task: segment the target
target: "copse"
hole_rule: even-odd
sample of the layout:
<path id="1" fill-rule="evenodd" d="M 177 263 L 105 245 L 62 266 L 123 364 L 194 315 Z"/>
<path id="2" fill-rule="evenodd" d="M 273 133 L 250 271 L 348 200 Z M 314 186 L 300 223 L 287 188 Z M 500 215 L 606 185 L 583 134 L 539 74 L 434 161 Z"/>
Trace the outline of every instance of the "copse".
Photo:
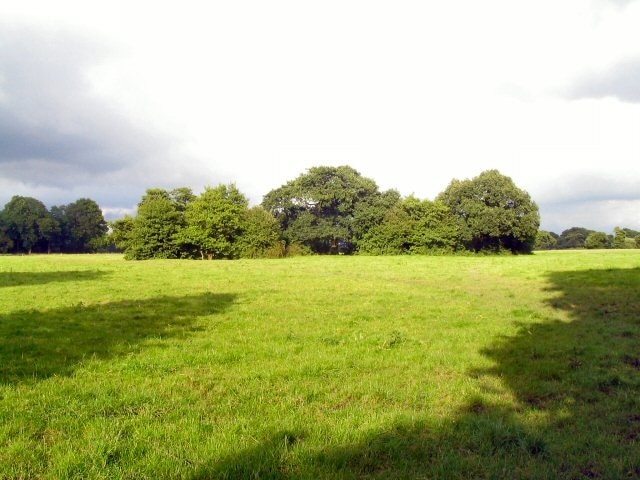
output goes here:
<path id="1" fill-rule="evenodd" d="M 477 252 L 484 251 L 497 252 L 505 250 L 515 253 L 530 252 L 533 248 L 540 221 L 539 209 L 527 192 L 518 188 L 510 178 L 495 170 L 487 170 L 472 179 L 462 180 L 453 180 L 444 192 L 436 198 L 447 205 L 458 220 L 462 230 L 462 239 L 468 249 Z"/>
<path id="2" fill-rule="evenodd" d="M 102 212 L 95 201 L 85 198 L 80 199 L 68 205 L 53 206 L 49 212 L 42 202 L 32 197 L 14 196 L 0 212 L 0 252 L 26 253 L 39 252 L 48 252 L 82 253 L 96 251 L 98 245 L 105 236 L 107 228 Z"/>

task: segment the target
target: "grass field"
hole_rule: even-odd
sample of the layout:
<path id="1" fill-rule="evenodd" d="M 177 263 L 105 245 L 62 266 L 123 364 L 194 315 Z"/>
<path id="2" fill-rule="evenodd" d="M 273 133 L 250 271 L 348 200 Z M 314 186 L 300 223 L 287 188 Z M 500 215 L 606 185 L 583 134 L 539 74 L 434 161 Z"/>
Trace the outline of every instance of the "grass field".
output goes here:
<path id="1" fill-rule="evenodd" d="M 532 256 L 463 257 L 313 257 L 276 260 L 126 262 L 116 255 L 0 257 L 0 478 L 178 478 L 183 479 L 240 478 L 294 479 L 299 478 L 640 478 L 640 251 L 543 252 Z"/>

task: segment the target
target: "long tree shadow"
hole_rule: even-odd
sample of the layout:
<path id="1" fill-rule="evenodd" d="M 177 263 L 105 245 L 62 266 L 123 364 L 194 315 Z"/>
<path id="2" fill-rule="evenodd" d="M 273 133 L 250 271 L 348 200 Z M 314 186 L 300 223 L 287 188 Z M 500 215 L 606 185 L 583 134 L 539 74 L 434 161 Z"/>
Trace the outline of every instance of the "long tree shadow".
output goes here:
<path id="1" fill-rule="evenodd" d="M 26 285 L 45 284 L 59 282 L 94 280 L 98 279 L 106 275 L 106 272 L 85 270 L 79 270 L 77 271 L 63 271 L 41 272 L 22 272 L 4 271 L 0 272 L 0 288 Z"/>
<path id="2" fill-rule="evenodd" d="M 82 361 L 92 358 L 108 358 L 130 352 L 143 340 L 154 337 L 170 337 L 192 330 L 197 317 L 222 312 L 233 303 L 235 295 L 204 293 L 190 296 L 164 296 L 142 300 L 128 300 L 87 306 L 82 304 L 71 307 L 44 311 L 24 310 L 0 316 L 0 383 L 18 383 L 45 379 L 54 375 L 70 375 Z"/>
<path id="3" fill-rule="evenodd" d="M 428 419 L 421 422 L 398 422 L 384 431 L 370 432 L 351 444 L 325 447 L 315 451 L 304 451 L 305 432 L 277 432 L 250 448 L 200 466 L 193 474 L 193 479 L 224 478 L 260 478 L 277 479 L 312 478 L 567 478 L 640 478 L 640 269 L 627 269 L 554 272 L 549 275 L 549 305 L 559 318 L 539 319 L 539 323 L 522 323 L 520 332 L 514 336 L 499 338 L 483 350 L 483 354 L 496 362 L 493 368 L 468 372 L 475 379 L 500 379 L 511 401 L 497 400 L 489 390 L 482 396 L 468 400 L 455 416 L 442 425 Z M 513 314 L 522 317 L 522 311 Z"/>

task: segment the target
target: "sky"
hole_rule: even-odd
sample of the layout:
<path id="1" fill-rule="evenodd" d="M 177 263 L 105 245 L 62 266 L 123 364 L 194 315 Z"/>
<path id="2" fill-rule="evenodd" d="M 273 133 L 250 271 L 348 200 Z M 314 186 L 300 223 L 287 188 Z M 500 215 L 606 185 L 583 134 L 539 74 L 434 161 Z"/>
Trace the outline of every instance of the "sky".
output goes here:
<path id="1" fill-rule="evenodd" d="M 395 188 L 402 194 L 432 199 L 454 179 L 466 179 L 493 168 L 510 177 L 540 205 L 541 228 L 558 232 L 576 225 L 610 233 L 616 225 L 640 230 L 640 0 L 455 0 L 444 2 L 404 1 L 255 1 L 211 2 L 38 1 L 0 2 L 0 208 L 14 195 L 32 196 L 52 207 L 87 197 L 96 200 L 109 220 L 133 213 L 146 188 L 189 186 L 198 194 L 206 186 L 234 182 L 254 205 L 268 192 L 318 165 L 350 165 L 384 189 Z"/>

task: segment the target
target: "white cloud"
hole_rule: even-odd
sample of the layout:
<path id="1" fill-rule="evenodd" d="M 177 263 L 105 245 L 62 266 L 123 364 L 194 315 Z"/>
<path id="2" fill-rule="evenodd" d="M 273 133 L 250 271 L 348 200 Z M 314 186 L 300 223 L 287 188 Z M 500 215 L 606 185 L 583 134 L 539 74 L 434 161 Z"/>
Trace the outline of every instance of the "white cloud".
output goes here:
<path id="1" fill-rule="evenodd" d="M 543 217 L 558 218 L 551 206 L 567 201 L 567 190 L 580 191 L 585 203 L 592 191 L 602 203 L 597 222 L 608 222 L 607 197 L 618 202 L 622 184 L 640 180 L 640 104 L 591 94 L 580 100 L 564 97 L 588 78 L 606 74 L 626 60 L 640 57 L 640 2 L 593 0 L 543 0 L 526 4 L 507 0 L 469 1 L 450 2 L 326 2 L 311 4 L 292 1 L 189 2 L 169 5 L 153 2 L 6 2 L 0 13 L 11 25 L 28 24 L 31 28 L 78 32 L 108 47 L 110 53 L 84 66 L 93 104 L 107 105 L 132 124 L 151 132 L 172 132 L 164 147 L 142 162 L 126 161 L 122 169 L 79 181 L 99 192 L 101 182 L 120 182 L 138 197 L 148 186 L 188 184 L 197 190 L 204 184 L 233 181 L 256 202 L 269 191 L 317 164 L 349 164 L 384 187 L 432 198 L 454 178 L 468 178 L 488 168 L 500 168 L 543 205 Z M 100 201 L 107 208 L 131 208 L 133 194 L 115 188 Z M 582 219 L 576 209 L 563 209 L 567 228 Z M 592 180 L 605 177 L 610 180 L 600 184 Z M 640 227 L 640 218 L 628 227 Z"/>

